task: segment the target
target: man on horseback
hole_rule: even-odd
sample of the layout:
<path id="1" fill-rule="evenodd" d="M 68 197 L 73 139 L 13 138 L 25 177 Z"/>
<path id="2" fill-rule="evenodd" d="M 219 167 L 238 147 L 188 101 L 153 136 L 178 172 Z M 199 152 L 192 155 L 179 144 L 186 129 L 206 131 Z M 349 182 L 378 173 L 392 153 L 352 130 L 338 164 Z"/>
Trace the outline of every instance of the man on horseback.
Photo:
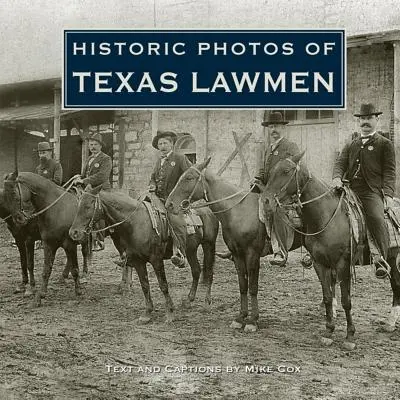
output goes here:
<path id="1" fill-rule="evenodd" d="M 149 184 L 149 192 L 154 193 L 161 201 L 164 205 L 166 200 L 178 181 L 180 177 L 192 164 L 185 155 L 179 154 L 173 151 L 173 147 L 176 140 L 176 134 L 172 132 L 162 132 L 158 131 L 152 142 L 152 146 L 160 151 L 161 156 L 157 161 L 151 176 Z M 174 255 L 170 258 L 173 264 L 181 268 L 185 267 L 187 264 L 185 253 L 186 245 L 186 223 L 182 215 L 176 214 L 168 213 L 168 219 L 174 244 Z"/>
<path id="2" fill-rule="evenodd" d="M 101 185 L 102 190 L 111 190 L 109 179 L 112 168 L 112 161 L 109 155 L 105 154 L 102 150 L 104 143 L 101 134 L 97 133 L 90 137 L 88 142 L 89 150 L 91 154 L 85 163 L 81 177 L 76 179 L 75 183 L 80 183 L 86 186 L 89 184 L 93 187 L 97 187 Z M 97 232 L 97 240 L 96 240 L 100 250 L 104 249 L 104 236 L 102 232 Z"/>
<path id="3" fill-rule="evenodd" d="M 297 144 L 289 140 L 284 137 L 285 126 L 290 121 L 285 121 L 280 112 L 270 112 L 268 119 L 263 121 L 262 125 L 268 128 L 268 132 L 272 142 L 265 152 L 264 161 L 264 165 L 259 171 L 255 179 L 265 185 L 269 178 L 270 173 L 274 166 L 281 160 L 300 153 Z M 284 266 L 286 263 L 289 249 L 293 240 L 294 234 L 293 230 L 282 221 L 283 220 L 274 214 L 266 220 L 267 232 L 270 232 L 271 245 L 274 254 L 274 258 L 270 263 L 274 265 Z"/>
<path id="4" fill-rule="evenodd" d="M 372 259 L 376 269 L 376 277 L 382 279 L 388 276 L 389 266 L 386 260 L 389 246 L 389 235 L 384 216 L 384 209 L 392 207 L 396 176 L 396 167 L 394 146 L 392 142 L 376 132 L 379 116 L 382 112 L 376 111 L 375 106 L 370 103 L 361 105 L 360 112 L 355 114 L 358 119 L 361 130 L 361 136 L 345 146 L 335 163 L 333 171 L 333 185 L 340 189 L 343 185 L 342 179 L 350 181 L 350 188 L 355 192 L 363 206 L 367 225 L 375 245 L 370 247 Z"/>
<path id="5" fill-rule="evenodd" d="M 53 150 L 51 147 L 49 142 L 39 142 L 37 150 L 40 160 L 40 164 L 35 168 L 35 173 L 52 181 L 58 185 L 61 185 L 62 182 L 63 172 L 61 164 L 53 159 Z"/>

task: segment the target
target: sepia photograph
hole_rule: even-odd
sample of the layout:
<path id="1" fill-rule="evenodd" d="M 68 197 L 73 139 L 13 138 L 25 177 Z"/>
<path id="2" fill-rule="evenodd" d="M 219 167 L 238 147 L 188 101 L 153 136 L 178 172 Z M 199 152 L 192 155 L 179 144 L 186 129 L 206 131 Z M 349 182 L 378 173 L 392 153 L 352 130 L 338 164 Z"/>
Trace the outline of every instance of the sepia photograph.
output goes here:
<path id="1" fill-rule="evenodd" d="M 76 0 L 0 1 L 0 288 L 0 400 L 256 399 L 315 400 L 400 400 L 400 1 L 362 0 L 231 0 Z"/>

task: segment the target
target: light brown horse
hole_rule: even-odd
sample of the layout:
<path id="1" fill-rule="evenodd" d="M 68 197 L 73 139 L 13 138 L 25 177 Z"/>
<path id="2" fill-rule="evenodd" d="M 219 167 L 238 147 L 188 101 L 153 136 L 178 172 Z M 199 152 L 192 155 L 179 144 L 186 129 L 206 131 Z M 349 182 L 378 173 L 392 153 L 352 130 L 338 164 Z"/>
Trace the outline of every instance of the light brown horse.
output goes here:
<path id="1" fill-rule="evenodd" d="M 323 299 L 326 311 L 326 330 L 323 337 L 330 341 L 335 328 L 335 323 L 332 317 L 332 289 L 336 280 L 340 283 L 341 291 L 341 303 L 346 315 L 347 325 L 347 334 L 344 347 L 351 350 L 355 347 L 354 339 L 355 329 L 351 313 L 352 306 L 350 293 L 351 285 L 351 273 L 350 269 L 352 245 L 351 241 L 349 219 L 346 206 L 342 200 L 343 195 L 329 187 L 310 173 L 300 160 L 304 153 L 280 161 L 273 169 L 265 189 L 263 196 L 271 212 L 275 211 L 286 197 L 297 195 L 302 207 L 303 226 L 305 226 L 305 245 L 318 267 L 323 293 Z M 396 261 L 398 248 L 389 250 L 388 262 L 391 266 L 391 284 L 393 292 L 393 303 L 392 314 L 388 322 L 387 330 L 392 332 L 395 328 L 395 324 L 400 314 L 400 276 Z"/>
<path id="2" fill-rule="evenodd" d="M 70 238 L 68 232 L 77 210 L 78 202 L 77 197 L 51 181 L 36 174 L 28 172 L 20 172 L 18 176 L 14 173 L 7 175 L 4 184 L 4 195 L 14 221 L 17 226 L 23 226 L 31 222 L 32 214 L 28 215 L 24 210 L 24 206 L 31 203 L 34 208 L 41 238 L 43 242 L 44 254 L 44 262 L 41 285 L 35 296 L 35 306 L 41 306 L 41 298 L 46 295 L 48 284 L 52 269 L 57 248 L 63 247 L 67 256 L 67 264 L 62 275 L 66 279 L 70 271 L 74 279 L 76 295 L 80 295 L 81 291 L 77 255 L 77 243 Z M 85 276 L 88 272 L 88 266 L 91 262 L 90 242 L 86 239 L 82 244 L 82 252 L 84 261 L 83 270 Z"/>
<path id="3" fill-rule="evenodd" d="M 238 275 L 241 301 L 240 312 L 231 324 L 231 328 L 240 329 L 244 327 L 245 332 L 253 332 L 257 330 L 257 324 L 259 316 L 258 299 L 258 288 L 260 259 L 265 243 L 266 233 L 265 226 L 259 218 L 258 194 L 246 192 L 215 175 L 206 169 L 211 159 L 210 157 L 204 162 L 190 167 L 180 178 L 167 200 L 166 207 L 172 212 L 178 213 L 181 209 L 185 209 L 190 206 L 190 201 L 204 199 L 221 223 L 223 236 L 225 242 L 231 252 Z M 291 249 L 298 248 L 301 244 L 299 236 L 296 236 Z M 250 294 L 251 309 L 249 317 L 248 294 Z"/>
<path id="4" fill-rule="evenodd" d="M 132 266 L 134 267 L 139 278 L 146 304 L 145 314 L 138 319 L 144 324 L 150 321 L 153 308 L 147 271 L 146 262 L 151 262 L 158 280 L 159 286 L 165 298 L 167 319 L 168 322 L 173 320 L 174 305 L 170 296 L 164 268 L 164 261 L 167 244 L 154 230 L 148 210 L 142 202 L 120 193 L 101 191 L 101 186 L 84 192 L 79 202 L 79 207 L 69 233 L 73 239 L 78 241 L 84 238 L 84 234 L 90 232 L 95 222 L 102 218 L 106 221 L 107 226 L 113 226 L 114 236 L 118 236 L 122 247 L 126 250 L 127 264 L 129 270 L 125 285 L 129 286 Z M 215 245 L 218 232 L 218 222 L 209 210 L 202 210 L 199 214 L 203 222 L 203 234 L 198 231 L 194 234 L 188 235 L 186 253 L 191 268 L 193 280 L 188 297 L 189 302 L 194 301 L 198 285 L 201 269 L 197 257 L 197 248 L 202 245 L 204 256 L 203 273 L 207 288 L 205 302 L 211 304 L 211 289 L 213 277 L 213 267 L 215 259 Z"/>

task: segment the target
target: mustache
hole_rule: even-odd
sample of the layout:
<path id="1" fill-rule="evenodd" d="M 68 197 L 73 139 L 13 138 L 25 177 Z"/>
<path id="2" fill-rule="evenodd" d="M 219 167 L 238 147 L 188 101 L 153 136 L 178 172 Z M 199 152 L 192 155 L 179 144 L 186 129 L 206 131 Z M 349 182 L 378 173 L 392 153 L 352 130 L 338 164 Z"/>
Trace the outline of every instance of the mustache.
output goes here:
<path id="1" fill-rule="evenodd" d="M 370 124 L 366 122 L 367 123 L 364 123 L 360 126 L 362 127 L 366 126 L 371 127 L 371 125 Z"/>

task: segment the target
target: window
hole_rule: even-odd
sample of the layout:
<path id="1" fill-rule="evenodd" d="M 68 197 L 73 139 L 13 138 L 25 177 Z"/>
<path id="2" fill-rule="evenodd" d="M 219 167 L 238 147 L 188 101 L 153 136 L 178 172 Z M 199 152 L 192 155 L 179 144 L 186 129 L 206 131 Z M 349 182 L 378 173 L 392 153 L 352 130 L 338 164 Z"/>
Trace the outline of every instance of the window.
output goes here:
<path id="1" fill-rule="evenodd" d="M 284 120 L 288 121 L 293 124 L 307 124 L 330 123 L 334 123 L 334 112 L 331 110 L 272 110 L 275 112 L 280 112 L 283 116 Z"/>
<path id="2" fill-rule="evenodd" d="M 333 111 L 331 110 L 306 110 L 306 118 L 307 120 L 312 119 L 318 119 L 333 118 Z"/>
<path id="3" fill-rule="evenodd" d="M 296 110 L 274 110 L 276 113 L 276 111 L 281 113 L 284 119 L 285 120 L 290 121 L 294 121 L 298 119 L 297 116 L 298 111 Z"/>

